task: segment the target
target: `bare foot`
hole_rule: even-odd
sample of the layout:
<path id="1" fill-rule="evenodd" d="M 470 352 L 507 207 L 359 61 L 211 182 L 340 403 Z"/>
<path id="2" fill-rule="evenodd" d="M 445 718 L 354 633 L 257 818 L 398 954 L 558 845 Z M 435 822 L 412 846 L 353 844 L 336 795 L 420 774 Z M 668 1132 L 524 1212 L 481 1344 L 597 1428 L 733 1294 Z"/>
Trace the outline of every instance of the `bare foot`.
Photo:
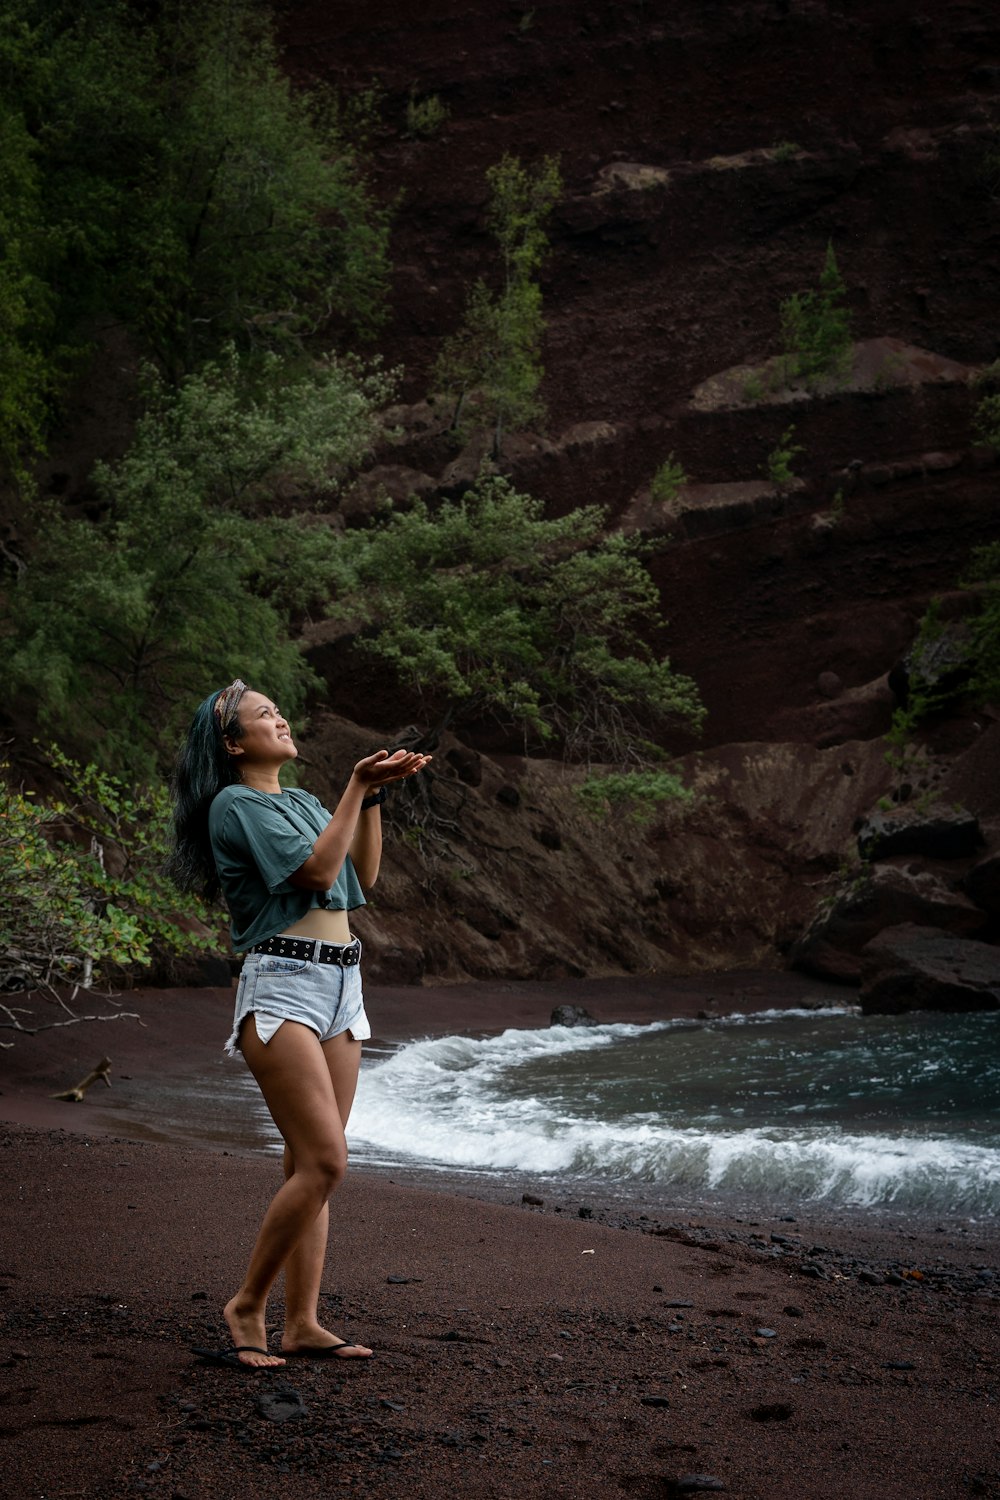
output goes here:
<path id="1" fill-rule="evenodd" d="M 267 1336 L 263 1313 L 255 1310 L 250 1312 L 239 1306 L 239 1299 L 237 1295 L 224 1307 L 224 1315 L 240 1362 L 250 1367 L 275 1367 L 285 1365 L 285 1359 L 266 1352 Z"/>
<path id="2" fill-rule="evenodd" d="M 346 1360 L 355 1358 L 366 1359 L 372 1356 L 373 1351 L 365 1345 L 346 1342 L 324 1328 L 319 1323 L 309 1325 L 298 1325 L 286 1328 L 281 1341 L 282 1352 L 294 1356 L 308 1356 Z"/>

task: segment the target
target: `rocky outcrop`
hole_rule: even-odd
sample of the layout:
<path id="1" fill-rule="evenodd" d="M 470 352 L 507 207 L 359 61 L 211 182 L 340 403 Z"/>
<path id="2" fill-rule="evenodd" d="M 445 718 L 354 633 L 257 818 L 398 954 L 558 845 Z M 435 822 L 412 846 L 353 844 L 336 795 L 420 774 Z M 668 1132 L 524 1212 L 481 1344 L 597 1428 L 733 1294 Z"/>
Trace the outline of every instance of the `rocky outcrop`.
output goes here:
<path id="1" fill-rule="evenodd" d="M 974 903 L 994 917 L 1000 917 L 1000 853 L 994 853 L 976 864 L 964 877 L 961 883 L 963 889 Z"/>
<path id="2" fill-rule="evenodd" d="M 941 878 L 931 872 L 888 865 L 863 871 L 833 902 L 823 909 L 791 952 L 792 964 L 816 976 L 846 983 L 858 983 L 861 977 L 863 949 L 884 930 L 906 924 L 941 929 L 958 936 L 972 936 L 983 930 L 988 917 L 968 897 L 950 889 Z"/>
<path id="3" fill-rule="evenodd" d="M 974 854 L 984 841 L 978 818 L 963 809 L 938 809 L 928 813 L 874 814 L 865 820 L 858 832 L 858 851 L 863 859 L 884 859 L 894 856 L 923 856 L 930 859 L 952 860 L 966 858 Z"/>
<path id="4" fill-rule="evenodd" d="M 894 1014 L 919 1009 L 955 1012 L 1000 1009 L 1000 948 L 922 927 L 908 924 L 886 930 L 862 951 L 861 1009 L 868 1014 Z"/>

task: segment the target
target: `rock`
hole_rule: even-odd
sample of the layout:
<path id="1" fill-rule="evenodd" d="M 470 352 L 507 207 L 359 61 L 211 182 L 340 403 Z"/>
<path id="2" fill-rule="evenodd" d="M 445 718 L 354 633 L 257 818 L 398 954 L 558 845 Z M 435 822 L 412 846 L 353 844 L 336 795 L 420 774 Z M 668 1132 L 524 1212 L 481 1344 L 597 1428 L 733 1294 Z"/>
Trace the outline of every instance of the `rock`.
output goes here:
<path id="1" fill-rule="evenodd" d="M 962 621 L 952 621 L 943 626 L 939 634 L 916 644 L 890 672 L 888 681 L 902 704 L 906 705 L 911 694 L 933 694 L 935 700 L 939 701 L 959 691 L 966 685 L 969 675 L 969 651 L 968 628 Z M 929 459 L 941 455 L 925 455 Z"/>
<path id="2" fill-rule="evenodd" d="M 536 1206 L 540 1207 L 544 1206 L 544 1198 L 526 1192 L 522 1194 L 522 1203 L 531 1206 Z"/>
<path id="3" fill-rule="evenodd" d="M 956 859 L 972 856 L 983 841 L 978 818 L 963 809 L 938 809 L 929 813 L 886 814 L 876 813 L 865 820 L 858 833 L 857 848 L 863 859 L 883 859 L 897 855 L 919 855 L 936 859 Z"/>
<path id="4" fill-rule="evenodd" d="M 834 671 L 823 671 L 817 679 L 817 690 L 824 698 L 835 699 L 841 694 L 843 685 L 841 678 Z"/>
<path id="5" fill-rule="evenodd" d="M 763 1339 L 771 1339 L 777 1337 L 777 1331 L 769 1328 L 761 1327 L 755 1330 L 756 1337 Z"/>
<path id="6" fill-rule="evenodd" d="M 564 1004 L 555 1007 L 551 1012 L 550 1025 L 555 1026 L 578 1027 L 587 1027 L 601 1025 L 585 1008 L 576 1005 Z"/>
<path id="7" fill-rule="evenodd" d="M 889 865 L 870 868 L 850 883 L 818 914 L 790 954 L 792 965 L 818 977 L 853 984 L 860 980 L 862 949 L 886 928 L 909 923 L 941 929 L 970 937 L 981 930 L 987 921 L 983 912 L 967 897 L 948 888 L 938 875 Z"/>
<path id="8" fill-rule="evenodd" d="M 952 1011 L 992 1010 L 1000 1008 L 1000 949 L 985 943 L 961 938 L 930 928 L 907 924 L 886 930 L 863 949 L 860 1000 L 864 1014 L 895 1014 L 917 1009 Z"/>
<path id="9" fill-rule="evenodd" d="M 287 1382 L 277 1381 L 267 1390 L 257 1395 L 256 1402 L 258 1411 L 261 1416 L 274 1423 L 283 1423 L 289 1420 L 299 1419 L 307 1416 L 307 1409 L 298 1391 Z"/>
<path id="10" fill-rule="evenodd" d="M 725 1485 L 722 1480 L 713 1476 L 702 1474 L 682 1474 L 669 1485 L 668 1493 L 679 1495 L 701 1492 L 717 1492 L 725 1490 Z"/>
<path id="11" fill-rule="evenodd" d="M 660 1408 L 669 1408 L 670 1402 L 668 1398 L 661 1395 L 645 1395 L 640 1398 L 640 1403 L 646 1406 Z"/>
<path id="12" fill-rule="evenodd" d="M 858 1273 L 857 1280 L 862 1283 L 867 1285 L 880 1286 L 885 1284 L 885 1277 L 881 1274 L 867 1269 L 863 1269 Z"/>
<path id="13" fill-rule="evenodd" d="M 961 882 L 961 887 L 977 906 L 994 916 L 1000 915 L 1000 854 L 993 854 L 976 864 L 964 877 Z"/>

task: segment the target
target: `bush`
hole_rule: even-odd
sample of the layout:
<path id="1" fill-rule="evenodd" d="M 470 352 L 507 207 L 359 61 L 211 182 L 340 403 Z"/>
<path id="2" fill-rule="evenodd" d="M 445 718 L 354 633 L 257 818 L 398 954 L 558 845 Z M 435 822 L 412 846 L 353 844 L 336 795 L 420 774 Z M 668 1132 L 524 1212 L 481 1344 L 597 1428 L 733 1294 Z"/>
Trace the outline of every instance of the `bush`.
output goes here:
<path id="1" fill-rule="evenodd" d="M 418 99 L 412 92 L 406 106 L 406 131 L 409 136 L 428 138 L 438 133 L 449 117 L 449 111 L 437 95 L 431 95 L 423 99 Z"/>
<path id="2" fill-rule="evenodd" d="M 780 311 L 783 350 L 789 375 L 811 383 L 821 380 L 842 378 L 848 368 L 852 349 L 849 311 L 842 305 L 845 291 L 831 242 L 828 247 L 818 290 L 797 293 L 781 304 Z"/>
<path id="3" fill-rule="evenodd" d="M 672 452 L 655 472 L 650 488 L 652 497 L 656 502 L 668 503 L 675 499 L 681 488 L 687 481 L 688 477 L 682 465 L 675 460 Z"/>
<path id="4" fill-rule="evenodd" d="M 589 815 L 595 818 L 623 814 L 635 823 L 644 824 L 652 820 L 665 803 L 687 803 L 693 801 L 693 794 L 676 774 L 660 770 L 635 770 L 602 775 L 590 775 L 576 790 Z"/>
<path id="5" fill-rule="evenodd" d="M 1000 393 L 985 396 L 976 406 L 973 416 L 973 434 L 976 440 L 991 448 L 996 452 L 1000 452 Z"/>
<path id="6" fill-rule="evenodd" d="M 785 430 L 776 446 L 768 455 L 765 470 L 768 480 L 779 492 L 787 488 L 795 478 L 792 466 L 793 459 L 804 450 L 801 445 L 793 443 L 795 428 L 793 424 Z"/>
<path id="7" fill-rule="evenodd" d="M 181 926 L 179 913 L 211 926 L 218 917 L 189 896 L 182 896 L 161 873 L 169 844 L 170 810 L 166 789 L 137 791 L 91 766 L 82 767 L 55 750 L 51 759 L 63 778 L 71 800 L 44 801 L 10 784 L 8 766 L 0 766 L 0 882 L 5 894 L 0 914 L 0 1029 L 31 1033 L 84 1020 L 73 1008 L 79 991 L 109 986 L 134 968 L 148 965 L 155 949 L 181 955 L 193 955 L 214 950 L 218 944 Z M 14 995 L 40 993 L 58 1005 L 58 1019 L 40 1020 L 12 1001 Z M 110 1019 L 118 1013 L 111 1011 L 98 1019 Z"/>

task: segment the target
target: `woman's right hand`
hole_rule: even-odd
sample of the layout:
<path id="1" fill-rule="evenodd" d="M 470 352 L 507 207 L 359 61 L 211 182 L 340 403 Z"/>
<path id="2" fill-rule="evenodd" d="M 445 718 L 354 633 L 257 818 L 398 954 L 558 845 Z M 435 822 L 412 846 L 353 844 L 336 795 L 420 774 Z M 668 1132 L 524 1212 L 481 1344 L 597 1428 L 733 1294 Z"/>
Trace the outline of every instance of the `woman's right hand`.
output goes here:
<path id="1" fill-rule="evenodd" d="M 353 776 L 367 789 L 375 789 L 397 780 L 405 779 L 419 772 L 431 761 L 432 756 L 402 749 L 398 750 L 391 755 L 383 749 L 359 761 L 354 767 Z"/>

